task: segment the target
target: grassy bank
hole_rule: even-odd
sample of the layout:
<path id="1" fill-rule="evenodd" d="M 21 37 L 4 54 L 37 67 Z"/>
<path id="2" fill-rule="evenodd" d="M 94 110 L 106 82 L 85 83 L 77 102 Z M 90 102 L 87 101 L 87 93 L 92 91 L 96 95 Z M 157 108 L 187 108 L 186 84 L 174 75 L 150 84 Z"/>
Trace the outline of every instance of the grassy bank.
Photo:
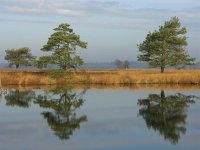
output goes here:
<path id="1" fill-rule="evenodd" d="M 69 82 L 73 84 L 95 84 L 110 85 L 143 84 L 200 84 L 200 70 L 168 70 L 163 74 L 160 73 L 160 70 L 152 69 L 134 69 L 132 70 L 96 70 L 76 71 L 72 73 L 74 77 L 67 81 L 65 77 L 63 77 L 56 79 L 51 78 L 46 71 L 38 70 L 0 70 L 0 77 L 2 85 L 57 85 L 66 84 Z"/>

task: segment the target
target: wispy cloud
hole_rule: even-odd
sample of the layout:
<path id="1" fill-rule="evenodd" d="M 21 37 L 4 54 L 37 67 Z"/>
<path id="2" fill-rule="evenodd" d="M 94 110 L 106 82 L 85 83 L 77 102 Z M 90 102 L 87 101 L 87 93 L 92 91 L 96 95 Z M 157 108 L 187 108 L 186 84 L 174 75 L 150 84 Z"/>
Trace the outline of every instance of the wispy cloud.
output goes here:
<path id="1" fill-rule="evenodd" d="M 18 13 L 44 13 L 45 11 L 45 10 L 37 8 L 29 8 L 14 6 L 10 6 L 12 7 L 8 7 L 7 9 L 9 12 Z"/>
<path id="2" fill-rule="evenodd" d="M 124 1 L 116 0 L 55 0 L 1 0 L 1 4 L 0 9 L 1 12 L 17 13 L 21 13 L 28 14 L 26 13 L 37 14 L 50 14 L 54 15 L 73 16 L 93 16 L 100 15 L 98 16 L 108 15 L 134 17 L 141 16 L 146 17 L 157 16 L 161 16 L 160 12 L 170 12 L 174 13 L 174 11 L 183 11 L 187 13 L 188 10 L 193 9 L 194 3 L 196 7 L 200 7 L 200 0 L 170 0 L 166 1 L 156 0 L 140 0 L 139 2 L 136 0 L 128 0 Z M 172 10 L 169 6 L 168 8 L 162 7 L 166 5 L 164 4 L 177 8 L 176 10 Z M 181 8 L 180 6 L 187 3 L 187 7 Z M 180 4 L 174 6 L 173 4 Z M 195 15 L 194 12 L 192 15 Z M 191 11 L 190 16 L 191 16 Z"/>
<path id="3" fill-rule="evenodd" d="M 107 27 L 116 28 L 121 27 L 141 29 L 148 27 L 148 25 L 156 24 L 173 16 L 177 16 L 183 19 L 184 23 L 192 27 L 195 27 L 200 24 L 200 16 L 200 0 L 170 0 L 166 1 L 156 0 L 128 0 L 124 1 L 120 0 L 55 0 L 1 0 L 0 12 L 3 13 L 26 15 L 32 15 L 30 14 L 41 15 L 55 16 L 74 17 L 79 17 L 79 19 L 74 19 L 73 22 L 78 22 L 83 25 Z M 81 19 L 82 16 L 85 19 Z"/>
<path id="4" fill-rule="evenodd" d="M 28 0 L 30 1 L 24 0 L 8 0 L 7 2 L 4 0 L 1 6 L 1 11 L 3 11 L 5 13 L 17 13 L 24 14 L 47 14 L 67 16 L 86 16 L 86 12 L 83 11 L 85 10 L 80 10 L 79 7 L 76 7 L 76 4 L 80 4 L 82 2 L 78 0 L 72 0 L 74 1 L 68 0 Z"/>
<path id="5" fill-rule="evenodd" d="M 78 16 L 82 17 L 83 16 L 87 16 L 87 13 L 82 11 L 77 11 L 66 9 L 56 9 L 55 12 L 56 14 L 66 16 Z"/>

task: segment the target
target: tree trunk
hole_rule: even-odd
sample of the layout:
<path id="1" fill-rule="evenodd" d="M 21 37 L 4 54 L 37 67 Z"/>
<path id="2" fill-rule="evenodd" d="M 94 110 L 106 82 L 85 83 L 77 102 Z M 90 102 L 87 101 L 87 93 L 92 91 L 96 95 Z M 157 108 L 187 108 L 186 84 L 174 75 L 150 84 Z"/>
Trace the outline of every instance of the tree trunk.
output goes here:
<path id="1" fill-rule="evenodd" d="M 163 66 L 161 66 L 161 73 L 164 73 L 165 67 Z"/>

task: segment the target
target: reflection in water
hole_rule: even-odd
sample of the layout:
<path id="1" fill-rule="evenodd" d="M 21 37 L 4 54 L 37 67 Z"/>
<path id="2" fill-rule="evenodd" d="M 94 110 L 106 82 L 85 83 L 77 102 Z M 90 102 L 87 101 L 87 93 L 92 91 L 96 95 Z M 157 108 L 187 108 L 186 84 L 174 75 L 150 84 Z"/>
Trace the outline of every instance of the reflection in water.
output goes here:
<path id="1" fill-rule="evenodd" d="M 138 105 L 142 106 L 139 111 L 139 115 L 142 116 L 145 121 L 148 128 L 151 128 L 160 133 L 160 135 L 164 136 L 165 140 L 169 140 L 172 144 L 174 144 L 178 143 L 181 134 L 185 134 L 186 130 L 185 124 L 186 124 L 187 113 L 186 110 L 189 106 L 195 102 L 196 97 L 194 96 L 188 96 L 179 93 L 174 95 L 166 96 L 165 95 L 164 91 L 162 90 L 160 95 L 158 94 L 150 94 L 148 98 L 144 99 L 139 99 L 138 101 Z"/>
<path id="2" fill-rule="evenodd" d="M 83 97 L 86 91 L 84 90 L 81 92 L 75 92 L 70 88 L 57 88 L 57 89 L 45 92 L 40 91 L 35 93 L 34 91 L 14 90 L 8 90 L 8 94 L 5 95 L 6 105 L 9 106 L 16 106 L 24 108 L 28 108 L 33 102 L 43 109 L 41 114 L 44 119 L 48 124 L 54 134 L 62 140 L 69 139 L 77 129 L 79 129 L 81 124 L 87 121 L 87 115 L 78 115 L 78 109 L 81 108 L 85 101 Z M 184 133 L 185 135 L 186 129 L 187 109 L 190 105 L 194 103 L 196 98 L 195 96 L 187 96 L 183 94 L 165 95 L 164 90 L 159 94 L 151 94 L 145 99 L 139 99 L 138 104 L 140 107 L 139 114 L 145 121 L 148 128 L 154 130 L 164 137 L 166 141 L 167 140 L 174 144 L 178 143 L 179 140 Z"/>
<path id="3" fill-rule="evenodd" d="M 5 95 L 6 105 L 9 106 L 14 106 L 12 107 L 16 106 L 24 108 L 28 108 L 30 106 L 31 102 L 34 98 L 35 96 L 35 92 L 33 91 L 26 91 L 14 90 L 10 90 L 6 96 Z"/>
<path id="4" fill-rule="evenodd" d="M 61 139 L 69 139 L 70 137 L 77 128 L 79 129 L 80 128 L 80 124 L 87 121 L 87 116 L 83 116 L 77 117 L 76 110 L 82 106 L 84 102 L 83 95 L 84 95 L 86 91 L 85 90 L 81 92 L 78 94 L 69 89 L 55 89 L 57 90 L 53 90 L 46 95 L 38 95 L 35 99 L 35 103 L 39 105 L 40 107 L 48 109 L 49 110 L 42 113 L 42 114 L 45 119 L 47 119 L 48 124 L 54 132 L 54 134 L 60 138 Z M 51 109 L 53 111 L 48 111 Z M 50 94 L 52 95 L 47 95 Z"/>
<path id="5" fill-rule="evenodd" d="M 35 99 L 34 103 L 39 105 L 41 108 L 48 109 L 48 111 L 44 112 L 42 114 L 45 119 L 47 119 L 47 121 L 52 130 L 54 131 L 56 136 L 57 136 L 61 139 L 69 139 L 69 138 L 77 128 L 80 128 L 80 124 L 87 121 L 87 116 L 83 116 L 77 117 L 76 112 L 76 110 L 82 106 L 84 102 L 83 95 L 84 95 L 86 91 L 85 90 L 79 93 L 79 94 L 75 92 L 72 92 L 72 90 L 67 88 L 67 89 L 60 88 L 48 92 L 43 95 L 38 95 L 37 97 L 34 91 L 31 91 L 9 90 L 7 95 L 5 97 L 7 107 L 8 106 L 12 106 L 12 107 L 16 106 L 24 108 L 26 108 L 30 107 L 32 100 L 33 100 Z M 53 111 L 49 111 L 50 109 Z"/>

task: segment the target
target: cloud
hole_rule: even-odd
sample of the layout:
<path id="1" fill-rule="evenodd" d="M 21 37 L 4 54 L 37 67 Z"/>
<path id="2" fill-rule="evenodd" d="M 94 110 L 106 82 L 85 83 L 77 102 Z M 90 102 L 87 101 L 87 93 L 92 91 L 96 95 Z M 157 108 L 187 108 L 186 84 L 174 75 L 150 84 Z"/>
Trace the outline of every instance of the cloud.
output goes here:
<path id="1" fill-rule="evenodd" d="M 81 11 L 75 11 L 67 9 L 58 9 L 54 12 L 56 12 L 56 14 L 66 16 L 81 16 L 79 17 L 87 16 L 87 14 L 85 12 Z"/>
<path id="2" fill-rule="evenodd" d="M 86 12 L 84 10 L 80 10 L 79 7 L 80 6 L 75 6 L 82 3 L 78 0 L 72 0 L 74 1 L 68 0 L 56 0 L 58 1 L 52 0 L 28 0 L 30 1 L 24 0 L 8 0 L 8 2 L 7 2 L 4 0 L 1 6 L 2 9 L 0 10 L 3 11 L 5 13 L 11 13 L 30 14 L 42 14 L 47 15 L 51 14 L 52 15 L 71 16 L 86 16 Z"/>
<path id="3" fill-rule="evenodd" d="M 172 9 L 187 8 L 193 6 L 193 7 L 200 4 L 200 1 L 198 0 L 141 0 L 136 3 L 138 7 L 143 8 L 144 8 L 144 6 L 148 8 L 163 8 L 170 7 L 168 8 Z M 136 2 L 136 0 L 129 0 L 129 2 Z"/>
<path id="4" fill-rule="evenodd" d="M 172 4 L 176 3 L 183 4 L 193 4 L 191 3 L 196 4 L 200 4 L 200 1 L 198 0 L 169 0 L 165 1 L 157 0 L 151 0 L 151 2 L 157 3 L 168 4 Z"/>
<path id="5" fill-rule="evenodd" d="M 38 13 L 36 14 L 40 13 L 44 13 L 45 11 L 45 10 L 37 8 L 27 8 L 15 6 L 11 6 L 13 7 L 8 7 L 8 11 L 10 12 L 17 13 Z"/>
<path id="6" fill-rule="evenodd" d="M 72 23 L 77 23 L 80 25 L 99 27 L 116 28 L 141 29 L 149 28 L 150 26 L 154 27 L 173 16 L 179 17 L 183 23 L 191 27 L 196 29 L 200 25 L 200 21 L 198 21 L 200 18 L 200 0 L 167 0 L 169 1 L 151 0 L 148 1 L 144 0 L 139 1 L 135 0 L 128 0 L 124 1 L 118 0 L 55 0 L 2 0 L 0 8 L 0 12 L 4 13 L 25 15 L 29 15 L 33 14 L 38 15 L 42 15 L 67 17 L 71 17 L 75 20 L 71 20 Z M 184 8 L 180 7 L 180 6 L 184 5 Z M 31 21 L 31 18 L 27 20 L 27 21 Z M 17 19 L 13 17 L 14 21 Z M 77 20 L 76 17 L 80 17 Z M 195 8 L 193 7 L 195 3 Z"/>
<path id="7" fill-rule="evenodd" d="M 164 13 L 171 12 L 173 13 L 177 11 L 188 11 L 188 9 L 194 9 L 192 4 L 197 4 L 194 6 L 200 6 L 200 0 L 170 0 L 166 1 L 154 0 L 145 1 L 147 0 L 142 0 L 139 2 L 136 0 L 129 0 L 125 1 L 115 0 L 55 0 L 1 0 L 1 11 L 9 13 L 40 14 L 46 14 L 66 16 L 78 16 L 82 17 L 87 16 L 104 16 L 102 15 L 111 16 L 134 17 L 141 16 L 146 18 L 149 17 L 160 16 Z M 164 6 L 168 4 L 176 8 L 175 10 L 169 7 L 165 8 Z M 179 7 L 184 4 L 186 4 L 189 6 L 183 8 Z M 174 6 L 173 3 L 180 4 Z M 195 15 L 194 13 L 191 15 Z"/>

